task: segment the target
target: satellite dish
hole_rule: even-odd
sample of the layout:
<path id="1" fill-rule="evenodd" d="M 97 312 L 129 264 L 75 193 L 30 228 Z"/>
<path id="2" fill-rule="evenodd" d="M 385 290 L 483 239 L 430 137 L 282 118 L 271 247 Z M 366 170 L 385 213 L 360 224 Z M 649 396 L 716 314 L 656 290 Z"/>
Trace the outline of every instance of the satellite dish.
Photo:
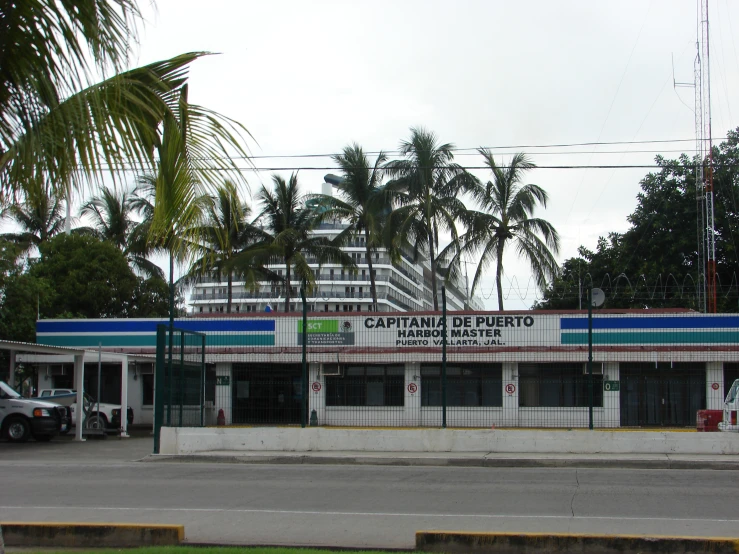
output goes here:
<path id="1" fill-rule="evenodd" d="M 599 288 L 592 288 L 591 293 L 592 307 L 600 307 L 604 303 L 605 299 L 605 294 L 603 290 Z"/>

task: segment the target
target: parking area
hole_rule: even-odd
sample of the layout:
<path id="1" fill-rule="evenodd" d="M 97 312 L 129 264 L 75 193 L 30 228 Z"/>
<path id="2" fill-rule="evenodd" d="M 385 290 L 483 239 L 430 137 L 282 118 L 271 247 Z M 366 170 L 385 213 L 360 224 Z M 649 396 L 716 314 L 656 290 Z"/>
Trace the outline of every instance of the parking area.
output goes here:
<path id="1" fill-rule="evenodd" d="M 83 442 L 76 442 L 71 435 L 56 437 L 49 442 L 38 442 L 31 440 L 26 443 L 11 443 L 5 440 L 0 441 L 0 463 L 7 462 L 30 462 L 81 462 L 97 464 L 111 464 L 135 461 L 143 458 L 152 452 L 153 440 L 150 427 L 130 430 L 131 436 L 127 438 L 122 438 L 115 436 L 109 436 L 105 438 L 91 438 Z"/>

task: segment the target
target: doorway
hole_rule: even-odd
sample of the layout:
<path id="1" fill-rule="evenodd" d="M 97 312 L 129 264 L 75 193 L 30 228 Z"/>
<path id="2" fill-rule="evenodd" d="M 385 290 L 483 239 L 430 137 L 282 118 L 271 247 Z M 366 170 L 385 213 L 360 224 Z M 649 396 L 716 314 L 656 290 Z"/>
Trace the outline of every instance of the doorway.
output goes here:
<path id="1" fill-rule="evenodd" d="M 696 412 L 706 407 L 705 363 L 657 363 L 620 363 L 621 386 L 620 390 L 621 426 L 628 427 L 694 427 L 696 423 Z"/>
<path id="2" fill-rule="evenodd" d="M 297 424 L 301 423 L 302 389 L 302 364 L 234 364 L 233 368 L 232 407 L 232 420 L 234 424 L 261 424 L 266 425 L 285 424 Z"/>

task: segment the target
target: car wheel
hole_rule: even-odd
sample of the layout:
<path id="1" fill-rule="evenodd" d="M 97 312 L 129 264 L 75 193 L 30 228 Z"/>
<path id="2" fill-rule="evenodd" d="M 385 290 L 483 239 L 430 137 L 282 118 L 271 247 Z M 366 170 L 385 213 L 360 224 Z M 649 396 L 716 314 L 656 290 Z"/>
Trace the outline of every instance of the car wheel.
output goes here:
<path id="1" fill-rule="evenodd" d="M 22 417 L 15 417 L 11 419 L 6 428 L 6 433 L 10 441 L 20 443 L 26 442 L 29 438 L 31 433 L 30 430 L 30 426 L 27 420 Z"/>
<path id="2" fill-rule="evenodd" d="M 88 417 L 85 422 L 85 428 L 91 430 L 98 430 L 105 431 L 107 425 L 107 421 L 104 415 L 100 414 L 96 414 Z"/>
<path id="3" fill-rule="evenodd" d="M 53 437 L 53 435 L 34 435 L 34 439 L 38 442 L 50 442 Z"/>

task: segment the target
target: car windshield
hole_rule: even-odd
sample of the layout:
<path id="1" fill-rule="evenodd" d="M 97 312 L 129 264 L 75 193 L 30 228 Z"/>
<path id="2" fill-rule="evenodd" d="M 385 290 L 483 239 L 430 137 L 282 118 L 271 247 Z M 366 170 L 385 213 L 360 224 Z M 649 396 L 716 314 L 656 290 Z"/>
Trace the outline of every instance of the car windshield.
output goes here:
<path id="1" fill-rule="evenodd" d="M 5 383 L 0 381 L 0 398 L 4 399 L 15 398 L 19 398 L 22 396 Z"/>
<path id="2" fill-rule="evenodd" d="M 735 380 L 726 398 L 725 402 L 727 403 L 731 403 L 735 401 L 737 397 L 737 395 L 739 391 L 739 380 Z"/>

